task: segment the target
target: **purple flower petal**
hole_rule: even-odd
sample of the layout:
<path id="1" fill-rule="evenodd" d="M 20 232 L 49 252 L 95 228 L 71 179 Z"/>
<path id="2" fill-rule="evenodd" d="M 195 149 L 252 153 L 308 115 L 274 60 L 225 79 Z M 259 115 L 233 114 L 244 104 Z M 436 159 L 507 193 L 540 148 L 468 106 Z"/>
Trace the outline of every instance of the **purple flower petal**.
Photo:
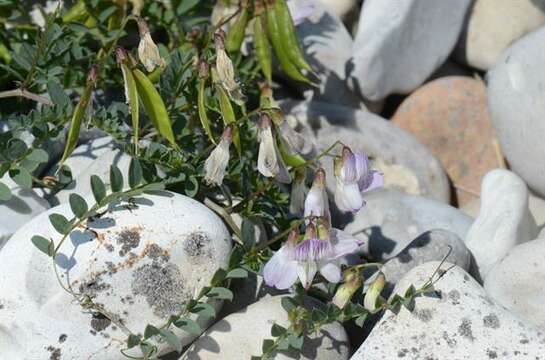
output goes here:
<path id="1" fill-rule="evenodd" d="M 354 253 L 358 251 L 363 242 L 362 240 L 357 239 L 343 231 L 332 228 L 331 231 L 331 240 L 333 251 L 333 258 L 337 259 L 346 255 Z"/>
<path id="2" fill-rule="evenodd" d="M 370 180 L 367 186 L 363 191 L 366 192 L 383 186 L 384 184 L 384 177 L 383 173 L 376 171 L 372 170 L 370 176 Z"/>
<path id="3" fill-rule="evenodd" d="M 266 264 L 263 271 L 264 280 L 267 285 L 276 287 L 281 290 L 290 288 L 297 280 L 297 262 L 293 260 L 293 252 L 294 248 L 287 244 L 280 248 Z"/>
<path id="4" fill-rule="evenodd" d="M 335 263 L 331 262 L 320 262 L 319 265 L 319 271 L 322 276 L 328 281 L 332 283 L 338 283 L 341 279 L 342 278 L 341 271 L 340 267 Z"/>

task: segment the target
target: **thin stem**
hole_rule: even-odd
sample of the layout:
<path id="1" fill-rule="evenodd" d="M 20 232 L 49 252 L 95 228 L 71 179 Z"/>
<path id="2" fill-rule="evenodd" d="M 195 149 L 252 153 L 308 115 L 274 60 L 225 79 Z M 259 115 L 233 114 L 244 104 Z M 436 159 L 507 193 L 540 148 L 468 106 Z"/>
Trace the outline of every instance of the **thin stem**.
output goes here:
<path id="1" fill-rule="evenodd" d="M 234 238 L 234 241 L 243 246 L 242 239 L 242 234 L 241 229 L 237 226 L 229 213 L 225 209 L 208 198 L 205 197 L 204 204 L 222 217 L 231 228 L 238 238 Z"/>
<path id="2" fill-rule="evenodd" d="M 316 162 L 323 157 L 327 155 L 338 145 L 345 145 L 340 141 L 335 141 L 333 144 L 321 153 L 312 159 L 308 160 L 303 164 L 300 166 L 309 166 Z"/>
<path id="3" fill-rule="evenodd" d="M 0 92 L 0 98 L 17 97 L 23 97 L 37 102 L 49 106 L 54 106 L 53 102 L 49 99 L 31 92 L 23 88 L 16 88 L 18 89 L 4 91 Z"/>
<path id="4" fill-rule="evenodd" d="M 290 227 L 279 234 L 272 238 L 268 241 L 263 243 L 255 248 L 259 251 L 266 248 L 285 237 L 294 229 L 298 228 L 304 221 L 305 220 L 296 220 Z"/>

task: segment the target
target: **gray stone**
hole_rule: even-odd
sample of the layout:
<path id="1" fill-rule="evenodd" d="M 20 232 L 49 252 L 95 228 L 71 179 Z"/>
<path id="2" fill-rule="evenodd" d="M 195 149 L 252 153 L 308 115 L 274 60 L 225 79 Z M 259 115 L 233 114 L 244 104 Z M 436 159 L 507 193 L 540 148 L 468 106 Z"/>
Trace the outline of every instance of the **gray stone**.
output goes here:
<path id="1" fill-rule="evenodd" d="M 387 261 L 381 269 L 385 275 L 388 283 L 395 284 L 413 268 L 419 265 L 432 261 L 442 261 L 446 256 L 446 261 L 456 265 L 466 271 L 469 271 L 471 262 L 471 254 L 464 244 L 460 237 L 450 231 L 437 229 L 425 232 L 412 241 L 405 249 L 393 258 Z"/>
<path id="2" fill-rule="evenodd" d="M 370 258 L 382 261 L 392 258 L 401 252 L 416 237 L 427 231 L 438 229 L 446 230 L 455 234 L 463 240 L 472 222 L 471 218 L 452 206 L 424 197 L 410 195 L 394 190 L 385 190 L 370 193 L 365 195 L 366 206 L 357 213 L 344 229 L 347 233 L 351 234 L 364 241 L 362 248 L 363 253 Z M 345 213 L 344 220 L 349 217 Z"/>
<path id="3" fill-rule="evenodd" d="M 135 333 L 142 333 L 148 323 L 161 327 L 171 314 L 179 312 L 185 303 L 209 283 L 215 271 L 220 267 L 226 267 L 231 249 L 231 238 L 221 219 L 205 206 L 190 198 L 169 192 L 163 192 L 158 195 L 146 195 L 135 199 L 136 208 L 128 208 L 123 204 L 111 204 L 102 216 L 71 232 L 61 247 L 55 260 L 59 276 L 57 280 L 52 260 L 36 248 L 30 240 L 36 234 L 52 239 L 57 246 L 62 238 L 51 225 L 48 216 L 55 212 L 69 218 L 73 216 L 68 204 L 58 206 L 36 217 L 17 232 L 0 252 L 0 343 L 3 359 L 49 359 L 53 348 L 61 354 L 59 358 L 82 359 L 120 360 L 127 336 L 126 328 Z M 59 281 L 80 295 L 82 301 L 88 297 L 110 315 L 113 321 L 80 303 L 60 286 Z M 197 336 L 176 328 L 172 328 L 183 343 L 186 344 Z M 174 350 L 166 343 L 161 341 L 158 345 L 161 354 Z M 196 319 L 204 330 L 210 323 L 210 319 Z M 137 347 L 128 352 L 133 356 L 142 356 Z M 220 304 L 214 303 L 217 311 Z"/>
<path id="4" fill-rule="evenodd" d="M 491 269 L 485 280 L 485 289 L 492 298 L 521 318 L 545 330 L 545 238 L 541 238 L 517 246 L 510 250 L 508 254 Z"/>
<path id="5" fill-rule="evenodd" d="M 289 326 L 287 313 L 281 305 L 281 296 L 274 296 L 263 299 L 241 311 L 230 315 L 215 324 L 204 333 L 188 350 L 181 359 L 193 360 L 202 359 L 210 360 L 239 359 L 249 359 L 253 356 L 260 356 L 262 341 L 271 337 L 271 327 L 274 322 L 285 327 Z M 333 323 L 325 326 L 317 334 L 312 334 L 304 340 L 303 347 L 301 353 L 293 351 L 285 351 L 275 354 L 274 359 L 305 359 L 336 360 L 349 359 L 349 345 L 345 329 L 338 323 Z M 314 307 L 321 307 L 324 305 L 313 299 L 307 297 L 307 306 Z"/>
<path id="6" fill-rule="evenodd" d="M 542 85 L 545 80 L 545 67 L 542 66 L 545 61 L 545 28 L 541 28 L 523 37 L 506 50 L 500 59 L 487 75 L 489 111 L 503 151 L 512 170 L 523 178 L 530 188 L 541 196 L 545 196 L 545 146 L 542 135 L 545 131 L 545 109 L 543 105 L 543 92 Z"/>
<path id="7" fill-rule="evenodd" d="M 380 117 L 371 113 L 343 106 L 320 102 L 286 102 L 281 103 L 286 112 L 294 115 L 301 125 L 301 131 L 308 139 L 314 139 L 319 153 L 323 151 L 336 142 L 341 141 L 353 149 L 366 152 L 375 163 L 374 166 L 385 173 L 385 186 L 391 188 L 399 188 L 411 193 L 428 196 L 445 202 L 449 201 L 450 191 L 446 174 L 440 162 L 421 144 L 410 134 Z M 335 184 L 333 177 L 331 158 L 324 157 L 322 163 L 328 173 L 328 184 Z M 340 151 L 339 145 L 336 151 Z"/>
<path id="8" fill-rule="evenodd" d="M 393 93 L 408 93 L 420 86 L 446 59 L 454 47 L 463 24 L 465 14 L 471 2 L 470 0 L 439 1 L 433 0 L 366 0 L 363 5 L 357 34 L 354 43 L 354 61 L 353 77 L 357 78 L 359 88 L 363 96 L 371 100 L 380 100 Z"/>
<path id="9" fill-rule="evenodd" d="M 416 298 L 412 312 L 403 307 L 396 313 L 387 311 L 368 337 L 351 359 L 356 360 L 377 360 L 401 358 L 411 360 L 434 359 L 511 359 L 531 360 L 542 359 L 545 353 L 545 334 L 532 326 L 521 321 L 504 308 L 491 300 L 480 285 L 459 267 L 445 263 L 441 269 L 448 270 L 440 280 L 435 284 L 435 288 L 440 291 L 440 297 L 421 296 Z M 396 293 L 401 294 L 412 284 L 418 288 L 425 283 L 439 266 L 439 262 L 431 262 L 419 266 L 410 271 L 396 286 Z"/>
<path id="10" fill-rule="evenodd" d="M 528 208 L 528 192 L 525 182 L 515 174 L 505 169 L 496 169 L 487 173 L 483 178 L 481 186 L 481 204 L 479 215 L 475 220 L 467 234 L 465 241 L 466 245 L 474 255 L 475 263 L 474 273 L 479 275 L 483 280 L 494 264 L 500 260 L 516 245 L 533 239 L 537 236 L 538 230 L 534 220 Z"/>
<path id="11" fill-rule="evenodd" d="M 34 217 L 45 211 L 49 208 L 49 203 L 38 195 L 33 189 L 26 189 L 16 186 L 11 186 L 11 191 L 12 195 L 9 201 L 0 201 L 0 250 L 4 244 L 19 228 L 23 226 Z"/>
<path id="12" fill-rule="evenodd" d="M 505 50 L 514 42 L 526 34 L 542 26 L 545 22 L 545 0 L 476 0 L 472 7 L 456 48 L 455 55 L 457 59 L 475 68 L 486 70 L 490 69 L 497 61 Z"/>

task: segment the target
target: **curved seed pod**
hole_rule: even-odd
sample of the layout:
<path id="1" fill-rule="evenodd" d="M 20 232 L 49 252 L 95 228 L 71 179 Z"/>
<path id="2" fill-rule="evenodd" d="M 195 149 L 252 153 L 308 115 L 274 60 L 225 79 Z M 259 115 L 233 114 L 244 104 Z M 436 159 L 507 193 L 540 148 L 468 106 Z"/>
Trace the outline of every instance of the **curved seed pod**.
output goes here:
<path id="1" fill-rule="evenodd" d="M 279 27 L 276 11 L 274 5 L 267 4 L 266 10 L 267 28 L 268 32 L 273 48 L 281 66 L 285 73 L 290 77 L 295 80 L 307 83 L 311 83 L 300 71 L 290 59 L 286 53 L 285 48 L 288 44 L 283 43 L 280 36 Z"/>
<path id="2" fill-rule="evenodd" d="M 5 45 L 5 44 L 0 42 L 0 59 L 4 61 L 4 62 L 8 64 L 10 63 L 12 58 L 11 57 L 10 52 L 6 46 Z"/>
<path id="3" fill-rule="evenodd" d="M 293 21 L 289 8 L 284 0 L 275 0 L 275 8 L 280 36 L 281 41 L 285 44 L 285 50 L 290 60 L 298 67 L 312 72 L 313 70 L 311 66 L 307 62 L 302 51 Z"/>
<path id="4" fill-rule="evenodd" d="M 236 125 L 236 119 L 234 111 L 228 95 L 224 89 L 221 86 L 217 85 L 215 87 L 218 97 L 220 107 L 220 111 L 225 125 L 233 123 L 235 126 L 233 130 L 233 142 L 239 154 L 241 154 L 241 146 L 240 137 L 238 129 Z"/>
<path id="5" fill-rule="evenodd" d="M 301 166 L 306 165 L 306 160 L 298 154 L 297 153 L 293 153 L 293 154 L 288 151 L 285 145 L 282 140 L 278 140 L 280 141 L 277 141 L 279 151 L 282 158 L 286 164 L 293 167 L 297 167 Z"/>
<path id="6" fill-rule="evenodd" d="M 92 97 L 92 92 L 96 83 L 98 74 L 98 67 L 94 64 L 87 77 L 86 86 L 74 111 L 71 121 L 67 139 L 63 154 L 60 162 L 59 169 L 61 169 L 64 162 L 76 147 L 79 136 L 80 130 L 90 102 Z"/>
<path id="7" fill-rule="evenodd" d="M 212 143 L 217 145 L 215 141 L 210 127 L 210 123 L 209 119 L 207 115 L 205 103 L 205 88 L 206 80 L 208 76 L 209 72 L 209 66 L 205 61 L 201 60 L 199 63 L 199 77 L 198 100 L 198 112 L 201 123 L 205 131 Z"/>
<path id="8" fill-rule="evenodd" d="M 78 0 L 62 17 L 62 23 L 77 22 L 82 21 L 87 18 L 88 14 L 89 15 L 86 9 L 85 1 L 83 0 Z"/>
<path id="9" fill-rule="evenodd" d="M 129 106 L 129 109 L 131 113 L 132 126 L 133 130 L 133 140 L 136 153 L 138 148 L 139 134 L 139 103 L 137 87 L 133 74 L 129 68 L 127 56 L 125 50 L 121 48 L 116 48 L 116 54 L 117 60 L 121 68 L 124 82 L 125 94 L 126 100 Z"/>
<path id="10" fill-rule="evenodd" d="M 268 40 L 263 24 L 262 16 L 260 15 L 255 18 L 254 23 L 254 44 L 258 63 L 265 77 L 270 84 L 272 81 L 272 58 Z"/>
<path id="11" fill-rule="evenodd" d="M 248 8 L 248 1 L 246 0 L 241 1 L 241 11 L 226 37 L 225 46 L 229 53 L 234 53 L 239 51 L 243 41 L 247 24 L 249 20 L 250 14 Z"/>
<path id="12" fill-rule="evenodd" d="M 132 73 L 134 77 L 138 93 L 145 111 L 149 118 L 151 119 L 159 133 L 176 148 L 178 147 L 175 141 L 175 139 L 168 114 L 164 103 L 160 95 L 154 86 L 152 82 L 148 79 L 144 73 L 137 69 L 133 69 Z"/>

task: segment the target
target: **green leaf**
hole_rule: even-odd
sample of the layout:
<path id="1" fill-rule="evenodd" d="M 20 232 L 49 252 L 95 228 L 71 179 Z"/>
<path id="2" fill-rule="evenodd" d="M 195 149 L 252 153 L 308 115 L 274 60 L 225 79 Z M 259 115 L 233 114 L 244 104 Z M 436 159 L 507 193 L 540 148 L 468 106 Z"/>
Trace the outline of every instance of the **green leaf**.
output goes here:
<path id="1" fill-rule="evenodd" d="M 132 334 L 130 335 L 129 336 L 127 342 L 127 348 L 130 349 L 138 345 L 139 345 L 141 340 L 139 336 Z"/>
<path id="2" fill-rule="evenodd" d="M 159 334 L 160 332 L 160 330 L 154 326 L 150 324 L 148 324 L 145 329 L 144 333 L 144 337 L 147 339 Z"/>
<path id="3" fill-rule="evenodd" d="M 71 223 L 68 221 L 66 217 L 60 214 L 54 213 L 49 215 L 50 222 L 57 232 L 64 235 L 68 234 L 71 230 Z"/>
<path id="4" fill-rule="evenodd" d="M 10 200 L 12 196 L 11 191 L 8 186 L 1 182 L 0 183 L 0 201 L 6 201 Z"/>
<path id="5" fill-rule="evenodd" d="M 122 190 L 123 186 L 123 176 L 120 170 L 117 166 L 113 165 L 111 165 L 110 170 L 110 185 L 113 192 L 119 192 Z"/>
<path id="6" fill-rule="evenodd" d="M 26 152 L 27 150 L 27 146 L 24 141 L 21 140 L 16 138 L 13 138 L 8 141 L 6 153 L 7 158 L 11 160 L 16 160 L 23 156 Z"/>
<path id="7" fill-rule="evenodd" d="M 234 269 L 228 272 L 226 276 L 228 278 L 245 278 L 248 276 L 248 272 L 245 269 L 239 268 L 235 269 Z"/>
<path id="8" fill-rule="evenodd" d="M 242 241 L 244 245 L 246 248 L 250 248 L 255 245 L 256 241 L 255 227 L 253 222 L 249 219 L 245 217 L 244 217 L 242 221 L 241 227 L 242 235 Z"/>
<path id="9" fill-rule="evenodd" d="M 179 328 L 192 334 L 199 335 L 202 333 L 201 327 L 194 321 L 188 318 L 181 318 L 174 322 L 174 325 Z"/>
<path id="10" fill-rule="evenodd" d="M 99 203 L 103 200 L 106 195 L 106 191 L 105 186 L 101 179 L 96 175 L 92 175 L 90 179 L 91 188 L 95 199 L 97 203 Z"/>
<path id="11" fill-rule="evenodd" d="M 136 187 L 141 183 L 142 179 L 142 168 L 139 161 L 137 159 L 133 158 L 132 158 L 130 163 L 129 170 L 129 185 L 132 189 Z"/>
<path id="12" fill-rule="evenodd" d="M 53 242 L 39 235 L 34 235 L 31 239 L 32 243 L 41 251 L 50 257 L 53 256 L 54 250 L 54 246 Z"/>
<path id="13" fill-rule="evenodd" d="M 368 316 L 368 313 L 366 313 L 356 318 L 355 323 L 358 326 L 362 328 Z"/>
<path id="14" fill-rule="evenodd" d="M 211 285 L 217 285 L 222 283 L 226 276 L 226 272 L 225 270 L 220 268 L 214 274 L 211 281 L 210 282 Z"/>
<path id="15" fill-rule="evenodd" d="M 288 312 L 292 310 L 297 308 L 298 305 L 295 300 L 289 297 L 283 297 L 281 300 L 281 304 L 285 311 Z"/>
<path id="16" fill-rule="evenodd" d="M 186 195 L 190 197 L 194 197 L 198 192 L 199 188 L 199 185 L 197 179 L 193 176 L 189 176 L 187 180 L 185 182 L 185 188 L 184 190 Z"/>
<path id="17" fill-rule="evenodd" d="M 58 82 L 51 80 L 47 82 L 47 89 L 51 99 L 53 103 L 63 109 L 70 105 L 70 98 L 65 94 L 64 90 Z"/>
<path id="18" fill-rule="evenodd" d="M 72 211 L 76 217 L 80 218 L 80 219 L 84 217 L 84 216 L 88 210 L 88 206 L 84 198 L 79 195 L 75 193 L 71 193 L 69 197 L 69 203 Z"/>
<path id="19" fill-rule="evenodd" d="M 165 329 L 161 330 L 159 335 L 170 345 L 177 351 L 175 352 L 181 353 L 182 349 L 182 345 L 181 341 L 173 332 L 169 330 Z"/>
<path id="20" fill-rule="evenodd" d="M 295 349 L 300 350 L 302 349 L 304 339 L 303 336 L 296 336 L 293 334 L 288 337 L 289 345 Z"/>
<path id="21" fill-rule="evenodd" d="M 195 305 L 191 311 L 191 312 L 196 314 L 207 318 L 214 317 L 216 316 L 216 312 L 214 308 L 210 304 L 204 303 L 199 303 Z"/>
<path id="22" fill-rule="evenodd" d="M 264 354 L 268 354 L 270 352 L 274 349 L 274 341 L 270 339 L 264 339 L 262 345 L 262 351 Z"/>
<path id="23" fill-rule="evenodd" d="M 271 335 L 274 337 L 278 337 L 286 333 L 287 329 L 275 323 L 275 324 L 272 325 L 271 331 Z"/>
<path id="24" fill-rule="evenodd" d="M 195 7 L 199 2 L 199 0 L 183 0 L 185 1 L 180 1 L 180 5 L 177 7 L 176 12 L 179 15 L 183 15 L 185 14 Z"/>
<path id="25" fill-rule="evenodd" d="M 30 189 L 32 186 L 32 177 L 28 170 L 22 167 L 20 167 L 16 169 L 12 169 L 8 172 L 13 181 L 19 185 L 24 188 Z"/>
<path id="26" fill-rule="evenodd" d="M 229 289 L 222 287 L 215 287 L 211 289 L 207 295 L 209 298 L 222 299 L 223 299 L 231 301 L 233 300 L 233 293 Z"/>
<path id="27" fill-rule="evenodd" d="M 311 319 L 315 322 L 320 322 L 324 321 L 327 317 L 326 313 L 319 309 L 313 309 L 311 313 Z"/>
<path id="28" fill-rule="evenodd" d="M 45 163 L 49 160 L 49 156 L 47 152 L 45 150 L 41 149 L 33 149 L 30 154 L 27 155 L 26 158 L 28 160 L 39 163 Z"/>

